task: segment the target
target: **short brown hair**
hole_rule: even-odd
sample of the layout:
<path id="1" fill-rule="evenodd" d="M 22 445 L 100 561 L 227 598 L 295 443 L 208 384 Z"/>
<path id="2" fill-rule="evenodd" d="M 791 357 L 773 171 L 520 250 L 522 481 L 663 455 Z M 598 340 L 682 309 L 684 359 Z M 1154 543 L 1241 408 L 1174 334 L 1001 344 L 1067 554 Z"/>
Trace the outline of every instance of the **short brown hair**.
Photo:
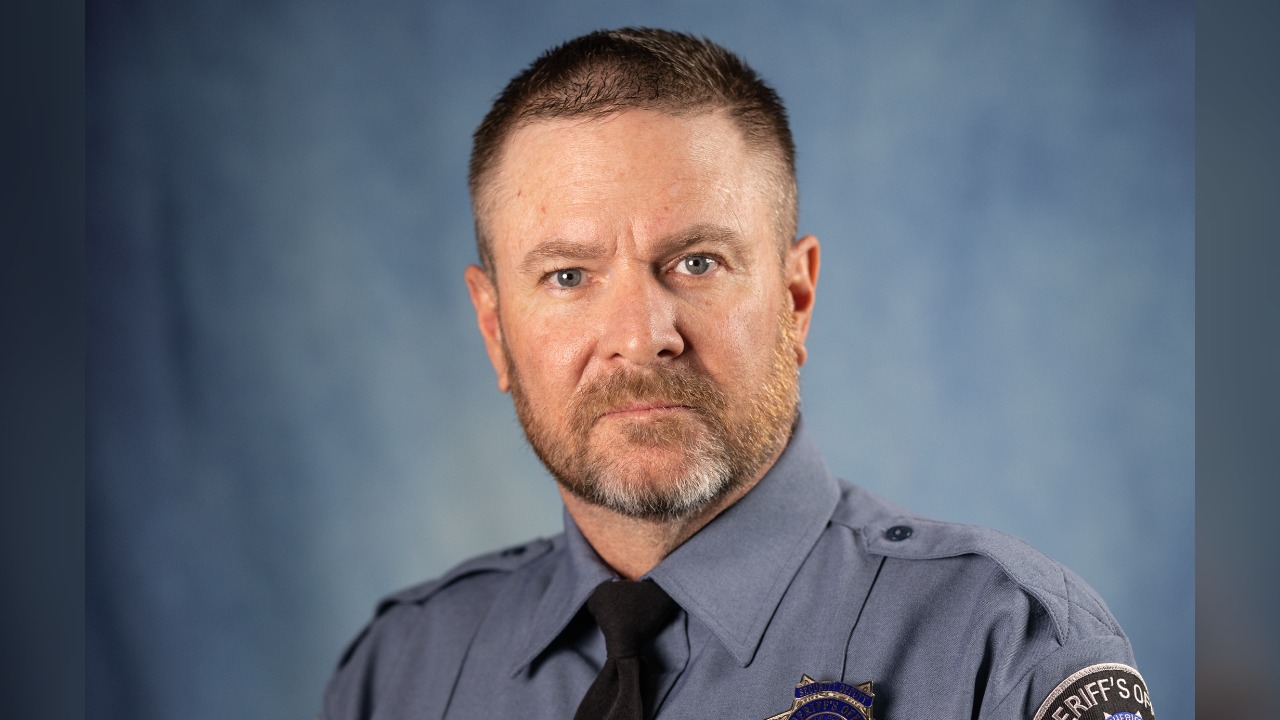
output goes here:
<path id="1" fill-rule="evenodd" d="M 725 110 L 743 133 L 748 146 L 776 157 L 773 183 L 780 197 L 774 214 L 779 233 L 787 242 L 796 235 L 797 201 L 794 146 L 784 106 L 776 93 L 739 57 L 709 40 L 677 32 L 646 28 L 624 28 L 592 32 L 549 50 L 509 82 L 475 132 L 469 172 L 469 186 L 475 218 L 477 247 L 482 266 L 493 273 L 492 248 L 482 221 L 481 191 L 499 158 L 505 141 L 515 130 L 539 119 L 574 117 L 601 117 L 625 110 L 643 109 L 674 113 Z"/>

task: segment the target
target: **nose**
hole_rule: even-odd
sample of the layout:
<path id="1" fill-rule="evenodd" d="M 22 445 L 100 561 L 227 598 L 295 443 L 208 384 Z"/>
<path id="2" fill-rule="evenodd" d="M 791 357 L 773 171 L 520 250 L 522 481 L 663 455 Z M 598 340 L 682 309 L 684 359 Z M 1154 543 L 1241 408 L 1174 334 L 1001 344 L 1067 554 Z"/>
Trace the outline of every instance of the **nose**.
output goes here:
<path id="1" fill-rule="evenodd" d="M 677 327 L 677 308 L 674 297 L 651 272 L 634 272 L 617 278 L 603 299 L 605 305 L 603 336 L 598 350 L 606 360 L 622 359 L 638 365 L 646 365 L 668 361 L 681 355 L 685 349 L 685 341 Z"/>

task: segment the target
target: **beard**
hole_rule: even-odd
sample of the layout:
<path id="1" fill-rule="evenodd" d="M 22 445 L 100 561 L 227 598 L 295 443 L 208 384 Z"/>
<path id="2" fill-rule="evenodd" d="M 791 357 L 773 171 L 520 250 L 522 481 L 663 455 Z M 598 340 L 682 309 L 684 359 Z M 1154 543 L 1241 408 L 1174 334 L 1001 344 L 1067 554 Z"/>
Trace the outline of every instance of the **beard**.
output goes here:
<path id="1" fill-rule="evenodd" d="M 560 485 L 578 498 L 634 519 L 669 521 L 693 517 L 722 498 L 756 479 L 787 443 L 798 415 L 799 380 L 790 310 L 784 307 L 780 314 L 766 378 L 756 387 L 737 386 L 750 395 L 735 407 L 729 394 L 700 369 L 685 363 L 662 364 L 641 370 L 619 370 L 578 387 L 567 408 L 537 408 L 524 390 L 516 364 L 503 341 L 514 404 L 529 444 Z M 685 409 L 640 420 L 618 419 L 608 421 L 618 432 L 593 438 L 603 414 L 638 403 L 658 403 Z M 675 462 L 649 462 L 655 455 Z"/>

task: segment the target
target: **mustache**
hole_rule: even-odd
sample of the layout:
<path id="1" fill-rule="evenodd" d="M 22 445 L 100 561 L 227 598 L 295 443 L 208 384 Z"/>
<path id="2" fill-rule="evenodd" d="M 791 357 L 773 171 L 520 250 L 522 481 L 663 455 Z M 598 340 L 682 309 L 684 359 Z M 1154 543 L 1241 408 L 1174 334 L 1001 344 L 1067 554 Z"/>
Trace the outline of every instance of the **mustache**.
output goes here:
<path id="1" fill-rule="evenodd" d="M 575 395 L 574 409 L 570 421 L 575 432 L 585 435 L 602 415 L 629 405 L 647 403 L 686 406 L 705 416 L 713 416 L 723 411 L 727 404 L 725 393 L 706 375 L 688 366 L 661 366 L 644 371 L 622 370 L 599 378 L 579 388 Z"/>

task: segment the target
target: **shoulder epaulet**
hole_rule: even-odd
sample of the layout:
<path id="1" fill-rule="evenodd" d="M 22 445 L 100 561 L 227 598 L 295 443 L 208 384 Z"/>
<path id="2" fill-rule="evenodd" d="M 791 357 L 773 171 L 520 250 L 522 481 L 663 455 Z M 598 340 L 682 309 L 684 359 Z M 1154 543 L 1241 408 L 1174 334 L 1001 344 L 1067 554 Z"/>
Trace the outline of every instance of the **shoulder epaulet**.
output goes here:
<path id="1" fill-rule="evenodd" d="M 548 553 L 554 548 L 554 541 L 547 539 L 539 539 L 472 558 L 461 563 L 437 578 L 409 587 L 385 597 L 378 604 L 375 617 L 381 614 L 394 605 L 419 603 L 424 602 L 443 589 L 465 578 L 480 574 L 512 572 Z"/>
<path id="2" fill-rule="evenodd" d="M 984 527 L 944 522 L 913 516 L 881 517 L 863 527 L 861 534 L 866 552 L 893 558 L 926 560 L 971 555 L 982 555 L 994 562 L 1004 574 L 1031 596 L 1048 612 L 1059 640 L 1065 642 L 1070 634 L 1072 609 L 1084 612 L 1114 632 L 1120 632 L 1118 625 L 1101 600 L 1085 582 L 1069 570 L 1016 537 Z"/>
<path id="3" fill-rule="evenodd" d="M 466 578 L 489 573 L 510 573 L 551 552 L 555 546 L 555 539 L 539 539 L 523 544 L 514 546 L 470 559 L 456 566 L 439 577 L 404 589 L 385 597 L 378 602 L 373 617 L 349 643 L 339 659 L 339 668 L 345 666 L 359 646 L 370 633 L 375 623 L 391 608 L 400 605 L 422 604 L 442 590 Z"/>

